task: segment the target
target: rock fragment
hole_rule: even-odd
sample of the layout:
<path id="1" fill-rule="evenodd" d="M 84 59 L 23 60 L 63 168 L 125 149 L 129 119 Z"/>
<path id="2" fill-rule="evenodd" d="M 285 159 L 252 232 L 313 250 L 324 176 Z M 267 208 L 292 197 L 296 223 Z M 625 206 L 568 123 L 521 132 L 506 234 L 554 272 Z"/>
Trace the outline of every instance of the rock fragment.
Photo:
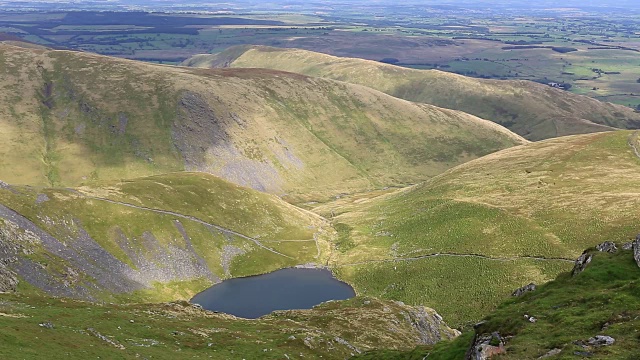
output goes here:
<path id="1" fill-rule="evenodd" d="M 523 295 L 528 292 L 534 291 L 536 290 L 536 286 L 534 283 L 530 283 L 530 284 L 524 286 L 516 290 L 512 293 L 512 296 L 518 297 Z"/>

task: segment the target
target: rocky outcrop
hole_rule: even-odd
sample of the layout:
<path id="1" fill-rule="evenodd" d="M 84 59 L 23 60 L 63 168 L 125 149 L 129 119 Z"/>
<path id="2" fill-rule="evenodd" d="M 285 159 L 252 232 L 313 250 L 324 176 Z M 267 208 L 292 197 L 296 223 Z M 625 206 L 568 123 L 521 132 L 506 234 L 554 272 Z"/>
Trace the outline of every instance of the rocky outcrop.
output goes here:
<path id="1" fill-rule="evenodd" d="M 467 360 L 486 360 L 498 355 L 507 353 L 506 352 L 503 339 L 497 331 L 491 334 L 476 334 L 472 345 L 467 352 L 465 358 Z"/>
<path id="2" fill-rule="evenodd" d="M 601 252 L 604 252 L 613 253 L 617 252 L 617 247 L 615 243 L 608 241 L 606 242 L 604 242 L 596 246 L 596 249 Z"/>
<path id="3" fill-rule="evenodd" d="M 598 335 L 596 336 L 591 338 L 586 342 L 590 345 L 595 347 L 608 346 L 612 345 L 615 343 L 615 339 L 613 337 L 602 335 Z"/>
<path id="4" fill-rule="evenodd" d="M 573 277 L 574 276 L 578 275 L 580 273 L 585 270 L 589 263 L 591 262 L 593 255 L 587 252 L 584 252 L 575 262 L 574 267 L 571 273 Z"/>
<path id="5" fill-rule="evenodd" d="M 639 267 L 640 267 L 640 233 L 633 242 L 632 244 L 632 248 L 634 256 L 634 258 Z"/>
<path id="6" fill-rule="evenodd" d="M 155 283 L 207 278 L 213 283 L 219 281 L 219 277 L 212 273 L 205 262 L 198 254 L 192 245 L 189 237 L 177 221 L 173 222 L 183 233 L 184 239 L 175 239 L 173 244 L 163 244 L 150 231 L 144 232 L 138 239 L 129 238 L 117 227 L 112 228 L 118 250 L 125 254 L 129 264 L 116 257 L 90 236 L 76 219 L 64 218 L 47 218 L 48 225 L 57 232 L 55 237 L 27 218 L 0 204 L 0 291 L 10 291 L 15 290 L 19 278 L 51 295 L 94 300 L 94 294 L 104 291 L 112 293 L 126 293 L 152 287 Z M 43 254 L 61 266 L 49 267 L 42 264 L 39 257 L 24 256 L 34 254 Z"/>
<path id="7" fill-rule="evenodd" d="M 406 319 L 413 327 L 419 335 L 419 345 L 429 345 L 434 344 L 443 339 L 452 339 L 460 335 L 459 331 L 448 327 L 441 316 L 434 310 L 420 306 L 418 307 L 412 308 L 404 313 Z"/>
<path id="8" fill-rule="evenodd" d="M 18 284 L 18 280 L 15 273 L 7 268 L 5 264 L 0 261 L 0 292 L 12 292 L 16 290 Z"/>
<path id="9" fill-rule="evenodd" d="M 516 290 L 512 293 L 512 296 L 518 297 L 528 292 L 534 291 L 536 290 L 536 286 L 534 283 L 530 283 L 530 284 L 524 286 Z"/>

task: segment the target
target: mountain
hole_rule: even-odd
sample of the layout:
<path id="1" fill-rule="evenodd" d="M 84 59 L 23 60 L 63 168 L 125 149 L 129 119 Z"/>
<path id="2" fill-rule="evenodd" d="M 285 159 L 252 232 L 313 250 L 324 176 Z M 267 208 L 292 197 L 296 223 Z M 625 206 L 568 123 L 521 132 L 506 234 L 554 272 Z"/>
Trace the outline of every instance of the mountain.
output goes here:
<path id="1" fill-rule="evenodd" d="M 451 324 L 458 325 L 478 320 L 497 305 L 515 288 L 530 282 L 542 283 L 569 269 L 583 249 L 611 239 L 630 239 L 638 232 L 637 220 L 640 216 L 640 167 L 638 133 L 629 130 L 556 138 L 507 149 L 461 165 L 418 185 L 380 196 L 360 197 L 354 200 L 341 199 L 342 203 L 329 203 L 316 207 L 315 212 L 326 215 L 334 211 L 332 220 L 340 239 L 330 262 L 342 279 L 353 285 L 360 294 L 400 300 L 413 304 L 423 304 L 437 309 Z"/>
<path id="2" fill-rule="evenodd" d="M 352 359 L 402 360 L 427 358 L 436 360 L 481 359 L 497 358 L 502 359 L 569 359 L 580 358 L 633 360 L 638 358 L 638 346 L 640 339 L 637 330 L 640 326 L 640 267 L 634 260 L 630 249 L 622 249 L 620 242 L 615 253 L 599 252 L 592 248 L 584 253 L 591 260 L 583 271 L 574 275 L 568 272 L 559 275 L 555 280 L 539 286 L 533 291 L 506 301 L 471 330 L 451 342 L 442 342 L 433 347 L 421 347 L 409 352 L 393 351 L 375 351 Z"/>
<path id="3" fill-rule="evenodd" d="M 363 59 L 343 58 L 297 49 L 283 49 L 260 46 L 243 46 L 231 48 L 216 55 L 198 55 L 185 61 L 182 65 L 200 67 L 269 68 L 334 79 L 367 86 L 399 98 L 461 111 L 494 121 L 533 141 L 559 136 L 606 131 L 612 128 L 635 129 L 640 127 L 640 114 L 630 108 L 600 101 L 584 96 L 574 94 L 545 85 L 527 81 L 512 81 L 477 79 L 436 70 L 415 70 Z"/>
<path id="4" fill-rule="evenodd" d="M 2 184 L 0 191 L 0 278 L 0 291 L 34 289 L 45 294 L 90 300 L 129 301 L 161 301 L 187 299 L 222 279 L 259 274 L 286 267 L 312 262 L 321 263 L 333 231 L 328 223 L 318 216 L 295 207 L 274 196 L 238 186 L 208 174 L 182 172 L 74 188 L 42 188 Z"/>
<path id="5" fill-rule="evenodd" d="M 400 100 L 366 87 L 279 71 L 259 69 L 235 69 L 205 70 L 156 65 L 78 52 L 23 48 L 0 43 L 0 115 L 5 120 L 0 125 L 0 179 L 10 184 L 54 187 L 79 185 L 104 180 L 117 180 L 185 170 L 211 173 L 237 184 L 298 200 L 320 199 L 339 194 L 422 181 L 461 163 L 501 149 L 525 143 L 524 139 L 495 124 L 461 112 Z"/>

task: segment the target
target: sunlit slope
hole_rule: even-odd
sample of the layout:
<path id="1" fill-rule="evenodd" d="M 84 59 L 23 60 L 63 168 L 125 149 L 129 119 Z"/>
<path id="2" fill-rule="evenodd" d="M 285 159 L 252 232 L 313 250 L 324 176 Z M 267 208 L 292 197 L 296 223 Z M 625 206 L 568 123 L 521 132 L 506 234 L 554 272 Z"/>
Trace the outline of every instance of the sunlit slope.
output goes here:
<path id="1" fill-rule="evenodd" d="M 241 185 L 294 198 L 326 197 L 344 192 L 361 191 L 375 187 L 412 183 L 428 178 L 465 161 L 524 142 L 522 138 L 495 124 L 463 113 L 400 100 L 365 87 L 270 70 L 240 69 L 204 70 L 155 65 L 77 52 L 38 50 L 0 45 L 0 179 L 9 183 L 54 186 L 72 186 L 98 180 L 121 179 L 183 170 L 209 172 Z"/>
<path id="2" fill-rule="evenodd" d="M 586 250 L 594 256 L 584 271 L 575 276 L 567 272 L 521 297 L 515 297 L 504 301 L 496 310 L 485 316 L 482 323 L 451 342 L 442 342 L 433 347 L 420 347 L 410 352 L 376 351 L 352 359 L 400 360 L 419 359 L 454 360 L 463 359 L 474 342 L 474 335 L 482 336 L 498 334 L 504 343 L 506 351 L 497 358 L 518 360 L 548 358 L 557 359 L 591 358 L 596 359 L 637 359 L 639 354 L 637 329 L 640 325 L 640 269 L 633 258 L 632 251 L 621 249 L 622 243 L 618 242 L 617 253 L 601 253 L 593 249 Z M 606 336 L 614 339 L 614 343 L 606 347 L 588 342 L 597 336 Z M 524 314 L 534 318 L 534 322 L 527 319 Z M 496 337 L 495 346 L 500 341 Z"/>
<path id="3" fill-rule="evenodd" d="M 0 285 L 18 281 L 18 290 L 34 288 L 49 294 L 87 299 L 162 300 L 187 299 L 221 279 L 262 273 L 309 262 L 321 263 L 333 231 L 323 218 L 295 207 L 274 196 L 232 184 L 209 174 L 183 172 L 73 189 L 40 188 L 5 185 L 0 189 L 0 252 L 6 261 L 0 264 Z"/>
<path id="4" fill-rule="evenodd" d="M 604 131 L 614 128 L 632 129 L 640 127 L 640 114 L 630 108 L 600 101 L 529 81 L 506 81 L 477 79 L 436 70 L 414 70 L 368 60 L 338 57 L 297 49 L 282 49 L 259 46 L 233 47 L 218 55 L 199 55 L 186 61 L 185 65 L 203 67 L 269 68 L 340 80 L 367 86 L 406 100 L 431 104 L 461 111 L 494 121 L 531 140 L 537 140 L 566 135 Z"/>
<path id="5" fill-rule="evenodd" d="M 336 207 L 335 227 L 342 233 L 332 259 L 345 279 L 352 282 L 361 293 L 399 299 L 412 303 L 423 303 L 438 309 L 453 323 L 477 319 L 517 287 L 532 281 L 539 283 L 552 279 L 559 271 L 567 269 L 584 248 L 612 239 L 632 238 L 637 233 L 640 214 L 640 161 L 637 155 L 637 134 L 628 130 L 557 138 L 508 149 L 459 166 L 420 185 L 388 195 Z M 317 208 L 322 214 L 332 212 L 332 204 Z"/>

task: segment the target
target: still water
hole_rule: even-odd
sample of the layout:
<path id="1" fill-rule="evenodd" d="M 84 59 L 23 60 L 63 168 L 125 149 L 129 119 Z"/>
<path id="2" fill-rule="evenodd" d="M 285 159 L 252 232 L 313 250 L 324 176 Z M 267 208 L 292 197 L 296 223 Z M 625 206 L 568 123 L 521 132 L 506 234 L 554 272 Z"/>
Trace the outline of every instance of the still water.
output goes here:
<path id="1" fill-rule="evenodd" d="M 307 269 L 289 268 L 262 275 L 243 278 L 237 278 L 224 281 L 196 295 L 190 302 L 200 305 L 207 310 L 223 312 L 244 318 L 256 318 L 276 310 L 309 309 L 316 305 L 329 300 L 344 300 L 355 296 L 355 292 L 351 286 L 334 278 L 328 270 L 320 269 Z"/>

